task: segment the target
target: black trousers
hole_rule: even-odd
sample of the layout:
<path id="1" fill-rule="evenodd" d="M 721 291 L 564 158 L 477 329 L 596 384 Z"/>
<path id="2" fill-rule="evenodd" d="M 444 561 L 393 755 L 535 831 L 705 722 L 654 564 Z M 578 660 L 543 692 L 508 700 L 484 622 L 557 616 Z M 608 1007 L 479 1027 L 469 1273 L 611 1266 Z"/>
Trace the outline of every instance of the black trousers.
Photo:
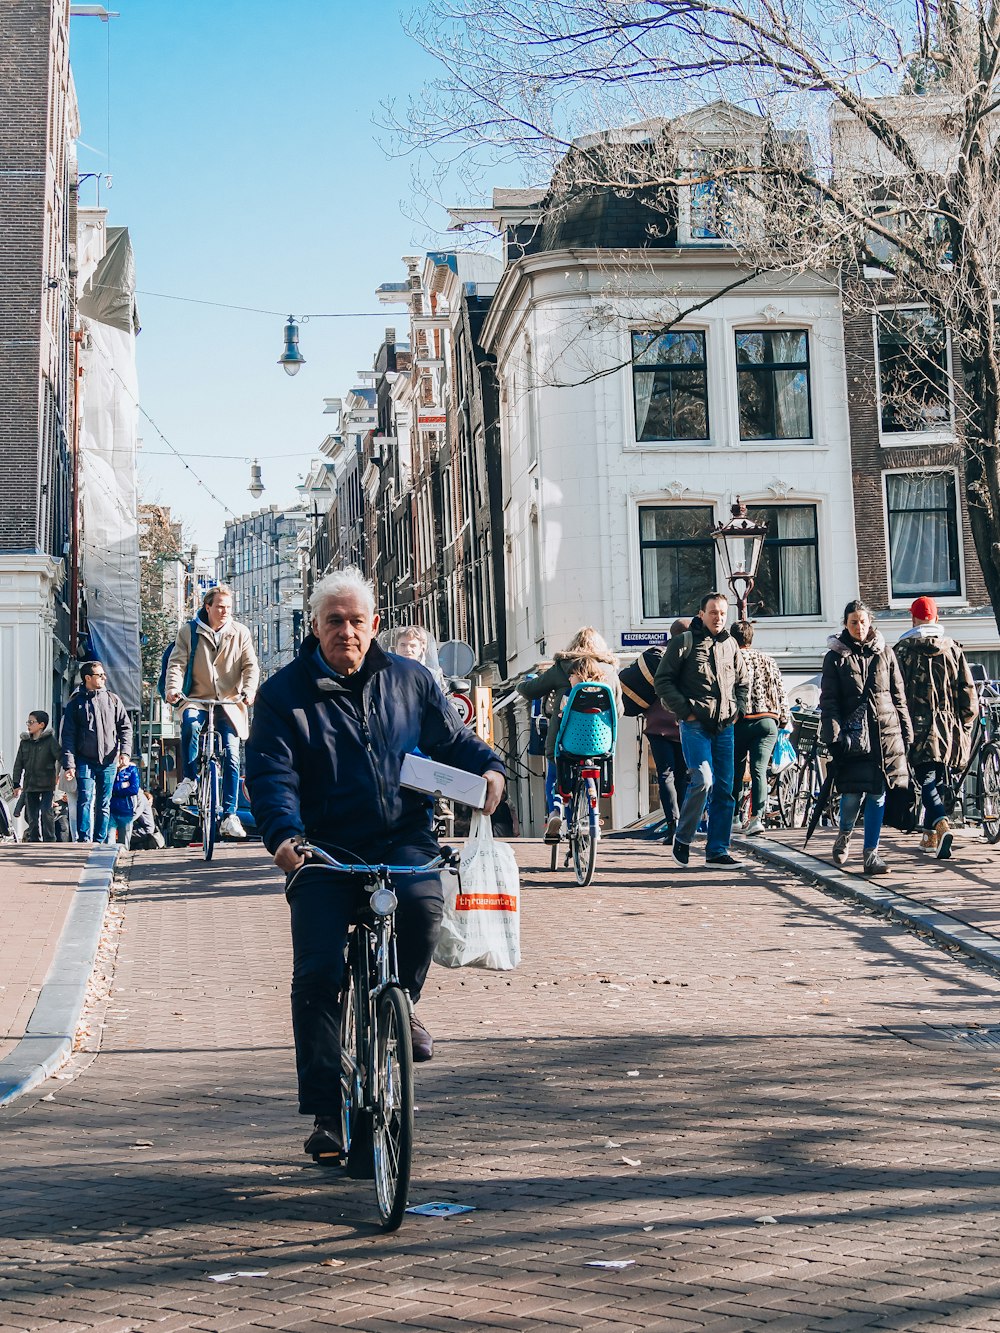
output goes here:
<path id="1" fill-rule="evenodd" d="M 53 804 L 53 791 L 29 791 L 25 793 L 25 811 L 28 824 L 26 842 L 55 842 L 56 838 Z"/>
<path id="2" fill-rule="evenodd" d="M 335 1118 L 340 1112 L 341 1045 L 340 1040 L 341 994 L 349 929 L 366 897 L 363 882 L 342 876 L 319 866 L 307 866 L 296 876 L 288 894 L 293 951 L 291 1002 L 300 1114 Z M 399 903 L 396 914 L 397 958 L 401 983 L 416 1004 L 427 975 L 442 919 L 443 895 L 440 871 L 418 876 L 401 878 L 393 883 Z M 429 841 L 419 846 L 382 847 L 371 856 L 391 864 L 420 866 L 436 856 L 438 848 Z"/>
<path id="3" fill-rule="evenodd" d="M 680 741 L 646 733 L 646 737 L 656 770 L 663 817 L 672 825 L 676 825 L 687 788 L 687 767 Z"/>

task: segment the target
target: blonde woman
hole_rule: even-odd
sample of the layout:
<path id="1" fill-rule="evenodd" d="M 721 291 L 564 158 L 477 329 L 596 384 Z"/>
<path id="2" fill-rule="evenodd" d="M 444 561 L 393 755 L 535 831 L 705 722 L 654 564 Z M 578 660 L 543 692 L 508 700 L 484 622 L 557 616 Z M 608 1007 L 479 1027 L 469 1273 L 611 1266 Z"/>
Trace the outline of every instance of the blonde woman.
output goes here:
<path id="1" fill-rule="evenodd" d="M 610 685 L 613 690 L 619 717 L 623 712 L 616 659 L 602 636 L 593 627 L 585 626 L 578 630 L 565 649 L 555 655 L 551 665 L 539 664 L 534 675 L 517 686 L 518 692 L 529 700 L 551 695 L 550 721 L 545 744 L 546 769 L 545 790 L 547 821 L 545 841 L 558 841 L 560 819 L 555 800 L 556 767 L 554 755 L 559 714 L 566 696 L 576 681 L 572 678 L 600 680 Z M 579 675 L 582 669 L 596 674 Z"/>

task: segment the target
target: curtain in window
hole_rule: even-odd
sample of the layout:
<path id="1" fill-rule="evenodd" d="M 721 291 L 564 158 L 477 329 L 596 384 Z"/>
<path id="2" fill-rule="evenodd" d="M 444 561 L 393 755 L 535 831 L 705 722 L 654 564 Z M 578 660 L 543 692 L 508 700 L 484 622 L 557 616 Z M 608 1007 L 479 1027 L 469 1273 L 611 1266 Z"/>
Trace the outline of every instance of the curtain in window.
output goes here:
<path id="1" fill-rule="evenodd" d="M 810 615 L 819 613 L 818 589 L 816 585 L 816 559 L 814 546 L 779 547 L 781 602 L 781 613 L 785 615 Z M 775 509 L 777 524 L 776 536 L 780 538 L 815 538 L 815 510 L 811 507 L 782 506 Z"/>
<path id="2" fill-rule="evenodd" d="M 633 371 L 636 424 L 636 441 L 642 441 L 644 437 L 644 431 L 654 387 L 656 376 L 652 373 L 637 373 Z"/>
<path id="3" fill-rule="evenodd" d="M 893 595 L 904 596 L 931 591 L 939 593 L 958 590 L 952 575 L 948 514 L 953 502 L 949 475 L 942 473 L 923 473 L 910 476 L 894 475 L 887 476 L 887 492 L 890 517 L 890 559 Z"/>
<path id="4" fill-rule="evenodd" d="M 775 419 L 776 437 L 784 439 L 808 439 L 810 434 L 808 371 L 800 370 L 773 371 L 775 399 Z M 772 355 L 775 361 L 801 362 L 807 359 L 807 337 L 801 330 L 781 330 L 771 333 Z"/>

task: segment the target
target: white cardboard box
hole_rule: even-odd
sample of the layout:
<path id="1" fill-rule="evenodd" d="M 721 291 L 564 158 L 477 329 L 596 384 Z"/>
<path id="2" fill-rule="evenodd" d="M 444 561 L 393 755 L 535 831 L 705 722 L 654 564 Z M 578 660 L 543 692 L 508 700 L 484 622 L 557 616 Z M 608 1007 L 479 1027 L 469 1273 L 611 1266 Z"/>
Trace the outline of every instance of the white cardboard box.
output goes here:
<path id="1" fill-rule="evenodd" d="M 404 756 L 401 768 L 400 781 L 402 786 L 480 809 L 484 806 L 487 792 L 487 783 L 484 777 L 423 757 L 408 753 Z"/>

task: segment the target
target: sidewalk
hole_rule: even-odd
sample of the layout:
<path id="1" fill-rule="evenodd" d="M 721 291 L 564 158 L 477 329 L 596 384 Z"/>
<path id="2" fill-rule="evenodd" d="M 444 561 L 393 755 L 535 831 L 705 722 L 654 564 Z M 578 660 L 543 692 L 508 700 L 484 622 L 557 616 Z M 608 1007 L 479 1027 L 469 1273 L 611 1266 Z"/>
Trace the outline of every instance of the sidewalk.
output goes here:
<path id="1" fill-rule="evenodd" d="M 523 965 L 513 973 L 432 970 L 419 1008 L 438 1044 L 432 1063 L 419 1066 L 412 1204 L 449 1200 L 475 1209 L 451 1218 L 408 1216 L 398 1234 L 377 1232 L 372 1185 L 323 1172 L 301 1153 L 306 1121 L 296 1114 L 290 1028 L 288 914 L 280 879 L 259 847 L 221 847 L 209 866 L 193 851 L 150 852 L 132 863 L 113 989 L 103 1015 L 101 1051 L 70 1077 L 0 1110 L 0 1162 L 4 1175 L 0 1302 L 4 1329 L 158 1333 L 341 1329 L 372 1333 L 451 1329 L 453 1333 L 701 1333 L 996 1330 L 1000 1316 L 1000 1171 L 996 1168 L 997 1054 L 934 1039 L 926 1023 L 969 1029 L 1000 1017 L 1000 978 L 926 945 L 897 922 L 875 918 L 754 860 L 736 874 L 673 866 L 662 844 L 606 840 L 593 885 L 581 890 L 568 872 L 551 872 L 541 843 L 516 843 L 523 884 Z"/>
<path id="2" fill-rule="evenodd" d="M 80 844 L 0 844 L 0 1088 L 0 1105 L 39 1081 L 69 1050 L 93 960 L 117 849 Z"/>
<path id="3" fill-rule="evenodd" d="M 791 870 L 808 879 L 817 879 L 834 891 L 845 892 L 930 932 L 940 939 L 1000 968 L 1000 847 L 988 844 L 978 829 L 956 829 L 952 859 L 943 862 L 919 850 L 919 831 L 907 836 L 889 828 L 883 831 L 881 847 L 891 873 L 867 880 L 861 873 L 861 831 L 854 835 L 849 862 L 842 868 L 835 866 L 831 857 L 835 829 L 817 828 L 805 847 L 805 829 L 794 829 L 769 829 L 765 837 L 734 837 L 734 846 Z"/>

